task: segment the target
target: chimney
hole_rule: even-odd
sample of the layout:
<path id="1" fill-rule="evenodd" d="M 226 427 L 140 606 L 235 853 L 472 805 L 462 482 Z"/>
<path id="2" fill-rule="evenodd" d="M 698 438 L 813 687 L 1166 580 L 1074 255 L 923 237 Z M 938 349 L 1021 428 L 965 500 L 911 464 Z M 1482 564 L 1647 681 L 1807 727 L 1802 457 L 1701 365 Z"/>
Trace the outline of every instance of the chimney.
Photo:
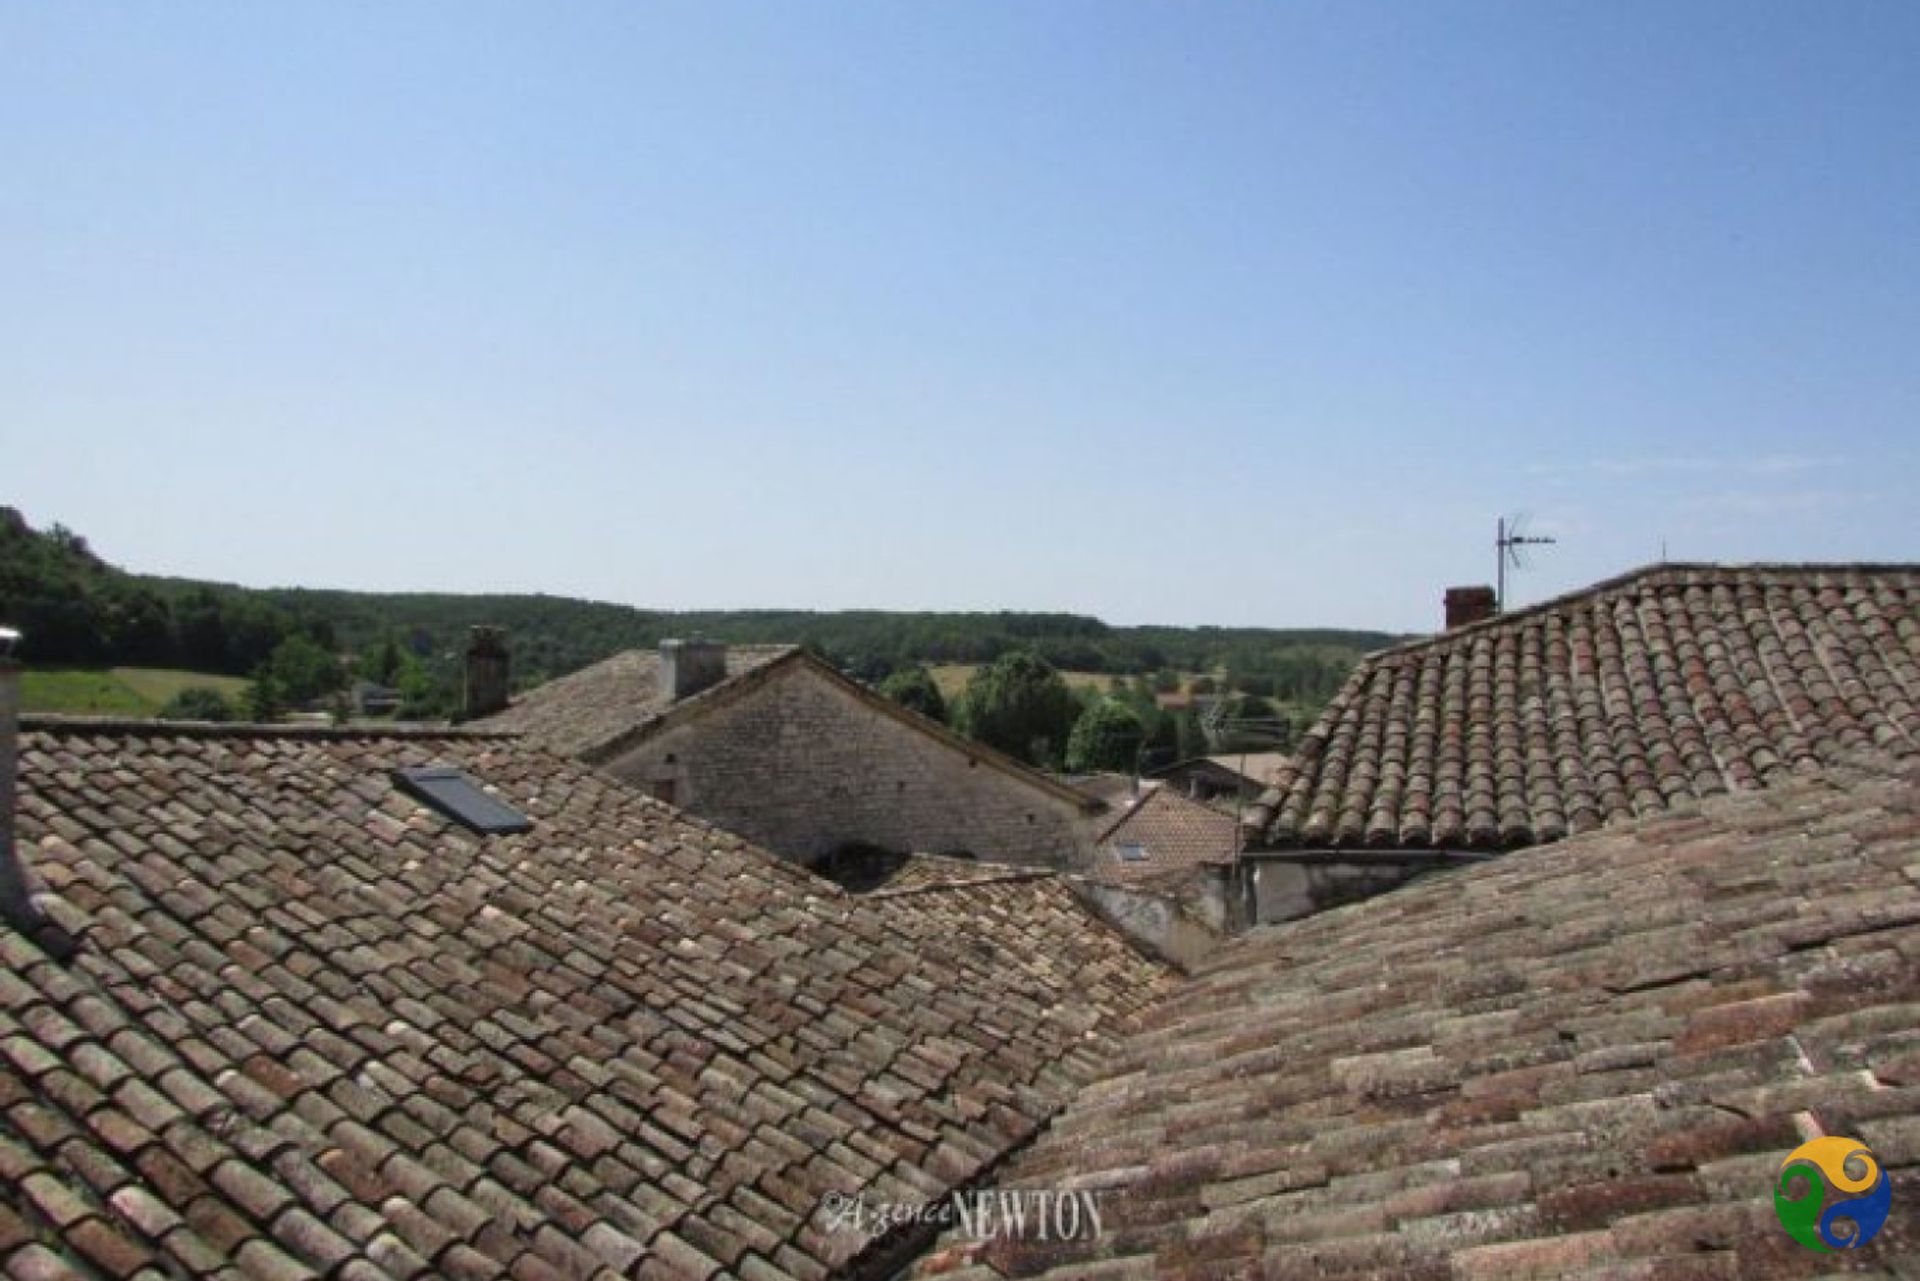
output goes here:
<path id="1" fill-rule="evenodd" d="M 469 720 L 487 716 L 505 709 L 508 705 L 509 675 L 509 655 L 504 628 L 490 626 L 475 626 L 470 628 L 469 642 L 465 653 L 463 702 L 465 718 Z"/>
<path id="2" fill-rule="evenodd" d="M 79 950 L 76 941 L 46 915 L 33 900 L 31 883 L 16 839 L 19 685 L 19 665 L 14 655 L 21 639 L 19 632 L 0 627 L 0 922 L 25 934 L 56 960 L 68 960 Z"/>
<path id="3" fill-rule="evenodd" d="M 724 643 L 697 639 L 691 640 L 666 639 L 661 642 L 659 687 L 674 703 L 721 682 L 726 676 L 726 647 Z"/>
<path id="4" fill-rule="evenodd" d="M 1445 594 L 1446 627 L 1449 631 L 1494 617 L 1497 612 L 1497 599 L 1494 589 L 1488 586 L 1450 587 Z"/>

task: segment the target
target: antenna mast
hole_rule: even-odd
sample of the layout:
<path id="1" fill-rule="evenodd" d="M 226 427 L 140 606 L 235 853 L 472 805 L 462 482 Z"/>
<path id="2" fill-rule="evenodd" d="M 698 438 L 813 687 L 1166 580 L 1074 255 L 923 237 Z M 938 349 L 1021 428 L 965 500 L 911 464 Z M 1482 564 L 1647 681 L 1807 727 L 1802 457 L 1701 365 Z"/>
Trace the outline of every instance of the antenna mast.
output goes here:
<path id="1" fill-rule="evenodd" d="M 1496 612 L 1504 612 L 1506 579 L 1509 563 L 1517 570 L 1526 566 L 1523 548 L 1530 546 L 1552 544 L 1558 540 L 1550 536 L 1530 536 L 1524 532 L 1523 527 L 1526 518 L 1524 514 L 1510 519 L 1504 516 L 1497 519 L 1496 536 Z"/>

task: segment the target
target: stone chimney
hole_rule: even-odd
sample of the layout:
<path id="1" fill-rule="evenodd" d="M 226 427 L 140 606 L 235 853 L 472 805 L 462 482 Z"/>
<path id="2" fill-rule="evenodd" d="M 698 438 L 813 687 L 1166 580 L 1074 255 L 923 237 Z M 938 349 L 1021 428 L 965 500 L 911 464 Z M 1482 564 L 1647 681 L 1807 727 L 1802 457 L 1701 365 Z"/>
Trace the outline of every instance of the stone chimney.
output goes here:
<path id="1" fill-rule="evenodd" d="M 21 639 L 17 631 L 0 627 L 0 923 L 22 932 L 56 960 L 68 960 L 79 950 L 76 941 L 48 917 L 34 901 L 26 863 L 16 837 L 18 754 L 19 664 L 14 655 Z"/>
<path id="2" fill-rule="evenodd" d="M 1448 631 L 1492 618 L 1497 612 L 1497 599 L 1494 589 L 1488 586 L 1450 587 L 1445 594 L 1446 627 Z"/>
<path id="3" fill-rule="evenodd" d="M 471 626 L 464 661 L 463 709 L 466 720 L 476 719 L 504 710 L 509 703 L 509 655 L 504 628 L 490 626 Z"/>
<path id="4" fill-rule="evenodd" d="M 674 703 L 719 683 L 726 675 L 726 647 L 724 643 L 696 639 L 690 640 L 666 639 L 661 642 L 659 688 Z"/>

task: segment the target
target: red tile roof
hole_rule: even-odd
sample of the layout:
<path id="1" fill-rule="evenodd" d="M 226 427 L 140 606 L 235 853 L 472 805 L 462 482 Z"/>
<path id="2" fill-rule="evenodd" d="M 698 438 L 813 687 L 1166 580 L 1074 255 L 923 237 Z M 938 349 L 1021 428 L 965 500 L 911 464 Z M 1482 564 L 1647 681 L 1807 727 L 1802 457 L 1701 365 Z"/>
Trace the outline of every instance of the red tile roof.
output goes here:
<path id="1" fill-rule="evenodd" d="M 1618 820 L 1654 814 L 1681 800 L 1768 785 L 1839 754 L 1865 748 L 1920 755 L 1920 567 L 1672 566 L 1645 570 L 1549 603 L 1376 655 L 1362 662 L 1250 814 L 1257 845 L 1511 847 L 1556 839 Z"/>
<path id="2" fill-rule="evenodd" d="M 1920 766 L 1802 779 L 1504 857 L 1286 926 L 1261 929 L 1217 953 L 1130 1038 L 1125 1056 L 995 1180 L 1001 1189 L 1098 1189 L 1103 1233 L 1088 1241 L 998 1238 L 982 1249 L 951 1239 L 923 1272 L 973 1265 L 959 1276 L 1106 1278 L 1760 1278 L 1823 1275 L 1842 1265 L 1904 1276 L 1920 1259 Z M 1818 1254 L 1793 1242 L 1774 1219 L 1773 1184 L 1789 1151 L 1821 1133 L 1862 1139 L 1891 1173 L 1894 1217 L 1859 1255 Z"/>
<path id="3" fill-rule="evenodd" d="M 1146 794 L 1099 839 L 1093 872 L 1096 879 L 1119 882 L 1155 880 L 1167 874 L 1203 866 L 1233 864 L 1237 854 L 1238 827 L 1234 815 L 1190 799 L 1171 787 L 1159 787 Z M 1122 849 L 1137 857 L 1121 858 Z"/>
<path id="4" fill-rule="evenodd" d="M 835 1229 L 822 1198 L 862 1193 L 893 1201 L 937 1196 L 1026 1141 L 1104 1060 L 1122 1023 L 1166 989 L 1166 976 L 1048 880 L 865 901 L 581 766 L 505 738 L 315 730 L 76 726 L 42 722 L 23 736 L 22 831 L 54 918 L 83 942 L 67 967 L 0 926 L 0 1275 L 296 1277 L 818 1277 L 859 1262 L 865 1238 Z M 527 834 L 478 837 L 394 786 L 391 770 L 433 763 L 459 767 L 533 820 Z"/>

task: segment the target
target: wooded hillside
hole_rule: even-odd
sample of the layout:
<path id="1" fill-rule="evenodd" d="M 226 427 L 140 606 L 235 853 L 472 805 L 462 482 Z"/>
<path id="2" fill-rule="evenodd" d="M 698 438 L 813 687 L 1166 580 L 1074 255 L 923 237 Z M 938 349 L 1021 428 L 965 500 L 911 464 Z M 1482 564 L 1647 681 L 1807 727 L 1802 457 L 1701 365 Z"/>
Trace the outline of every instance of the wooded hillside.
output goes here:
<path id="1" fill-rule="evenodd" d="M 807 645 L 860 679 L 874 681 L 915 664 L 988 663 L 1014 649 L 1032 649 L 1061 670 L 1128 675 L 1181 672 L 1221 673 L 1229 685 L 1303 703 L 1320 703 L 1337 687 L 1356 656 L 1401 638 L 1369 631 L 1107 625 L 1094 617 L 1050 613 L 817 612 L 786 610 L 667 612 L 555 596 L 377 593 L 301 588 L 257 589 L 128 573 L 99 559 L 80 536 L 60 526 L 37 532 L 13 509 L 0 508 L 0 620 L 27 633 L 26 660 L 40 665 L 149 665 L 238 674 L 252 673 L 289 637 L 302 634 L 342 657 L 373 654 L 389 642 L 447 682 L 469 626 L 500 624 L 510 632 L 516 687 L 542 682 L 627 648 L 649 646 L 668 636 L 700 636 L 740 643 L 792 642 Z"/>

